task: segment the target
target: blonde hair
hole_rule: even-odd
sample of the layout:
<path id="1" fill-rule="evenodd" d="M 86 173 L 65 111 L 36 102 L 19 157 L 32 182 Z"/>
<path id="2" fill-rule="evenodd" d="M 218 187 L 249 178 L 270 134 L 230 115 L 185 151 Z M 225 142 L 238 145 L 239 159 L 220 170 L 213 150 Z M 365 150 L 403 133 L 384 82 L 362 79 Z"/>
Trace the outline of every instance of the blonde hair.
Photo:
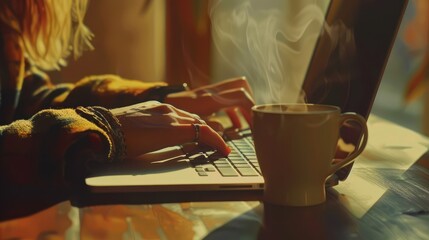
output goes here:
<path id="1" fill-rule="evenodd" d="M 0 7 L 0 16 L 1 20 L 4 24 L 18 32 L 23 44 L 23 50 L 26 58 L 30 64 L 45 70 L 59 69 L 62 66 L 66 65 L 66 58 L 72 53 L 75 58 L 78 58 L 85 49 L 93 49 L 91 42 L 93 35 L 91 31 L 84 25 L 83 21 L 86 11 L 88 0 L 1 0 Z"/>

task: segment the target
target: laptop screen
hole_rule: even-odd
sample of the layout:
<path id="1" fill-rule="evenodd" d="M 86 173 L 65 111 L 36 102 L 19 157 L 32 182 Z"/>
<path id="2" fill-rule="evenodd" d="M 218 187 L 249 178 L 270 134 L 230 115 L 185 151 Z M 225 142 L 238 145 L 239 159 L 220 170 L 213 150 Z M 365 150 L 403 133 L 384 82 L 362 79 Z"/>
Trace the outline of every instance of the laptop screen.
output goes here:
<path id="1" fill-rule="evenodd" d="M 377 90 L 400 24 L 402 16 L 407 4 L 406 0 L 332 0 L 326 16 L 326 26 L 319 39 L 304 81 L 304 90 L 306 94 L 306 98 L 309 103 L 322 103 L 340 106 L 343 112 L 356 112 L 365 117 L 369 115 Z"/>
<path id="2" fill-rule="evenodd" d="M 370 112 L 392 47 L 404 12 L 407 4 L 407 0 L 332 0 L 326 16 L 326 25 L 322 31 L 314 52 L 303 84 L 303 88 L 306 94 L 306 101 L 310 103 L 320 103 L 340 106 L 343 112 L 356 112 L 367 118 Z M 341 129 L 341 137 L 347 142 L 355 145 L 359 143 L 361 131 L 353 126 Z M 350 171 L 351 164 L 336 173 L 340 180 L 344 180 Z M 337 157 L 341 157 L 341 153 L 337 153 Z"/>

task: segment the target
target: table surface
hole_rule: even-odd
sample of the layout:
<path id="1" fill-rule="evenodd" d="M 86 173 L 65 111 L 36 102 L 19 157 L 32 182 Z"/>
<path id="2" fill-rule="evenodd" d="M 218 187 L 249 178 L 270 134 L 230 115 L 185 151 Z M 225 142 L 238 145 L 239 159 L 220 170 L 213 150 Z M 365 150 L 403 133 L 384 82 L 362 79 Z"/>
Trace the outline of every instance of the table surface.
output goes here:
<path id="1" fill-rule="evenodd" d="M 372 115 L 368 121 L 370 133 L 369 142 L 366 149 L 356 162 L 348 179 L 336 186 L 327 190 L 327 201 L 320 205 L 308 207 L 289 207 L 270 205 L 259 201 L 261 194 L 237 193 L 227 197 L 228 201 L 219 201 L 221 193 L 193 193 L 200 196 L 199 201 L 185 201 L 192 198 L 192 193 L 170 193 L 166 195 L 153 194 L 149 196 L 137 197 L 123 195 L 118 197 L 128 201 L 100 201 L 103 197 L 87 197 L 86 205 L 79 201 L 65 201 L 55 204 L 32 215 L 0 222 L 0 239 L 286 239 L 429 239 L 429 139 L 409 130 Z M 172 202 L 167 199 L 177 199 Z"/>

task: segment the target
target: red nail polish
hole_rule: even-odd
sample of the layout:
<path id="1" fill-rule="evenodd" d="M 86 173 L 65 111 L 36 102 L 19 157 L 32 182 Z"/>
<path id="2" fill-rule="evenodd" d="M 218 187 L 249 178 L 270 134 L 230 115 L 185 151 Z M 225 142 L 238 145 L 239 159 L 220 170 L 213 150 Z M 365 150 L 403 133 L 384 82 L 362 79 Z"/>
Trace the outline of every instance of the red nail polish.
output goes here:
<path id="1" fill-rule="evenodd" d="M 230 147 L 228 145 L 227 148 L 227 154 L 228 156 L 231 152 L 232 151 Z"/>

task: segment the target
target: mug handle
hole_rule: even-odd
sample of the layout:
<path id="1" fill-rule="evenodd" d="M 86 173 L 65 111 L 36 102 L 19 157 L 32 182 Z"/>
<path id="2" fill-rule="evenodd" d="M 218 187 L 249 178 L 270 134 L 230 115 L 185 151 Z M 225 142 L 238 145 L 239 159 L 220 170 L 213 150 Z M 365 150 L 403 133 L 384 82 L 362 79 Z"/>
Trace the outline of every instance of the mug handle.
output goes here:
<path id="1" fill-rule="evenodd" d="M 354 121 L 358 123 L 362 128 L 364 132 L 363 137 L 363 139 L 359 145 L 359 147 L 353 151 L 350 155 L 343 159 L 337 159 L 338 161 L 331 166 L 329 175 L 333 174 L 341 168 L 349 163 L 360 154 L 361 154 L 365 147 L 367 143 L 368 137 L 368 131 L 366 123 L 366 121 L 361 115 L 354 113 L 343 113 L 340 117 L 340 127 L 349 121 Z"/>

